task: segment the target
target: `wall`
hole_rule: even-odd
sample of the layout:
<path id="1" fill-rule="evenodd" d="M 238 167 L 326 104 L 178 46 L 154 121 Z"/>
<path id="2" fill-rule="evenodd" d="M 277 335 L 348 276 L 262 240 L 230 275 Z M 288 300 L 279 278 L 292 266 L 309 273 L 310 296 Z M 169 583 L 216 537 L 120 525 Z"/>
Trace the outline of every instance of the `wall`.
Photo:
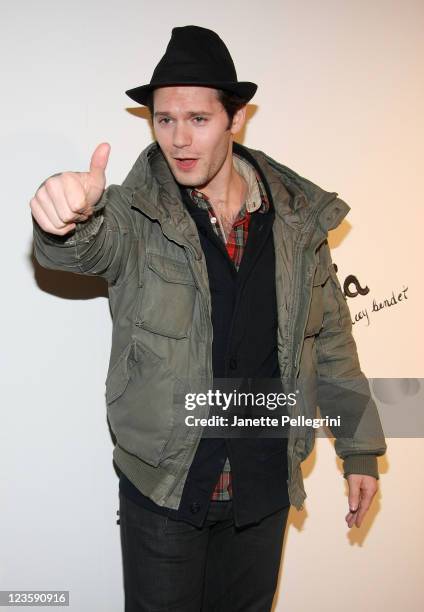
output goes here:
<path id="1" fill-rule="evenodd" d="M 149 126 L 123 91 L 148 81 L 174 26 L 193 23 L 217 30 L 229 46 L 241 78 L 259 83 L 243 144 L 261 149 L 348 202 L 353 210 L 329 239 L 342 281 L 350 273 L 370 292 L 348 300 L 352 316 L 406 288 L 408 299 L 355 322 L 354 330 L 364 371 L 371 377 L 422 377 L 422 345 L 419 341 L 420 272 L 423 184 L 421 178 L 423 136 L 423 3 L 418 0 L 335 1 L 275 0 L 251 4 L 235 0 L 201 3 L 189 0 L 158 4 L 132 0 L 19 2 L 2 6 L 2 96 L 1 100 L 2 206 L 3 318 L 0 460 L 1 470 L 0 589 L 68 589 L 71 593 L 71 610 L 113 612 L 123 609 L 119 529 L 116 524 L 117 480 L 112 465 L 112 445 L 107 427 L 103 391 L 111 340 L 111 321 L 104 282 L 45 270 L 32 259 L 32 231 L 29 200 L 44 178 L 61 170 L 87 170 L 91 153 L 99 142 L 108 141 L 112 148 L 107 173 L 109 183 L 120 183 L 151 137 Z M 299 612 L 312 608 L 350 612 L 360 609 L 389 612 L 421 610 L 423 570 L 418 546 L 424 535 L 421 511 L 424 501 L 421 480 L 422 439 L 388 439 L 389 453 L 379 461 L 381 492 L 361 529 L 349 531 L 343 519 L 347 511 L 346 486 L 331 441 L 320 437 L 313 453 L 303 466 L 308 497 L 303 512 L 292 509 L 274 611 Z"/>

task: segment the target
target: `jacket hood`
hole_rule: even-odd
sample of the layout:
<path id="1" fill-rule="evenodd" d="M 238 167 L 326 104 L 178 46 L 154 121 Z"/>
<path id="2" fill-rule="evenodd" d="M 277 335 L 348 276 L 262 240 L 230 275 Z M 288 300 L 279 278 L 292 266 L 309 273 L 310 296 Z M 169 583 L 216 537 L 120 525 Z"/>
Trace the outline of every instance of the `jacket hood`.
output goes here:
<path id="1" fill-rule="evenodd" d="M 297 231 L 307 231 L 310 220 L 315 219 L 320 228 L 325 234 L 339 225 L 351 208 L 339 197 L 338 193 L 327 191 L 259 150 L 251 149 L 234 142 L 233 151 L 254 161 L 264 176 L 270 188 L 276 213 L 282 217 L 287 224 Z M 149 216 L 168 222 L 172 219 L 175 224 L 179 225 L 187 215 L 181 199 L 178 186 L 157 142 L 153 142 L 142 151 L 122 185 L 132 191 L 132 203 L 140 206 Z"/>

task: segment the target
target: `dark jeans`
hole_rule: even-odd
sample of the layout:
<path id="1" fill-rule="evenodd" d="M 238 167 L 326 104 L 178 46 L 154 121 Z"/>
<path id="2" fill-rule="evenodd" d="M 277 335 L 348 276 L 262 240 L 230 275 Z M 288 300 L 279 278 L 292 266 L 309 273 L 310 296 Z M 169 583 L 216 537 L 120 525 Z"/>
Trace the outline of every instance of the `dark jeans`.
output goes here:
<path id="1" fill-rule="evenodd" d="M 120 524 L 124 574 L 125 612 L 270 612 L 278 578 L 282 547 L 289 507 L 284 508 L 264 518 L 260 523 L 241 528 L 234 527 L 232 502 L 212 502 L 203 529 L 143 508 L 120 494 Z"/>

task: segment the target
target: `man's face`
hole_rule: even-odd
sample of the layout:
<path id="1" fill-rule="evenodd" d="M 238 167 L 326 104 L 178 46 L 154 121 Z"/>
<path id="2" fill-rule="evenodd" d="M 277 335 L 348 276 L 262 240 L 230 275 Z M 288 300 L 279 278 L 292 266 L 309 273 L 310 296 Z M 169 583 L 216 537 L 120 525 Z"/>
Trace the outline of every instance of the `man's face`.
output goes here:
<path id="1" fill-rule="evenodd" d="M 196 86 L 173 86 L 154 89 L 154 109 L 153 126 L 156 139 L 177 182 L 183 185 L 201 188 L 207 186 L 218 174 L 231 153 L 232 136 L 241 128 L 244 117 L 244 111 L 238 111 L 229 130 L 228 128 L 229 119 L 226 111 L 218 99 L 216 89 Z"/>

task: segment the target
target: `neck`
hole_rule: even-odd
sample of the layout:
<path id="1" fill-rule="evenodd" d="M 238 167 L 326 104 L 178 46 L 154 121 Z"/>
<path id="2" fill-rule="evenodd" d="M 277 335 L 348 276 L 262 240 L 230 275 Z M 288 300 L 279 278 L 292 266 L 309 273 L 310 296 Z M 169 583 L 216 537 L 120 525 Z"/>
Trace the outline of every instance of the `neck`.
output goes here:
<path id="1" fill-rule="evenodd" d="M 229 213 L 234 210 L 238 211 L 245 198 L 247 186 L 244 180 L 234 167 L 232 155 L 232 142 L 230 141 L 226 158 L 222 167 L 215 177 L 209 182 L 205 188 L 200 189 L 210 200 L 217 209 L 225 213 Z"/>

